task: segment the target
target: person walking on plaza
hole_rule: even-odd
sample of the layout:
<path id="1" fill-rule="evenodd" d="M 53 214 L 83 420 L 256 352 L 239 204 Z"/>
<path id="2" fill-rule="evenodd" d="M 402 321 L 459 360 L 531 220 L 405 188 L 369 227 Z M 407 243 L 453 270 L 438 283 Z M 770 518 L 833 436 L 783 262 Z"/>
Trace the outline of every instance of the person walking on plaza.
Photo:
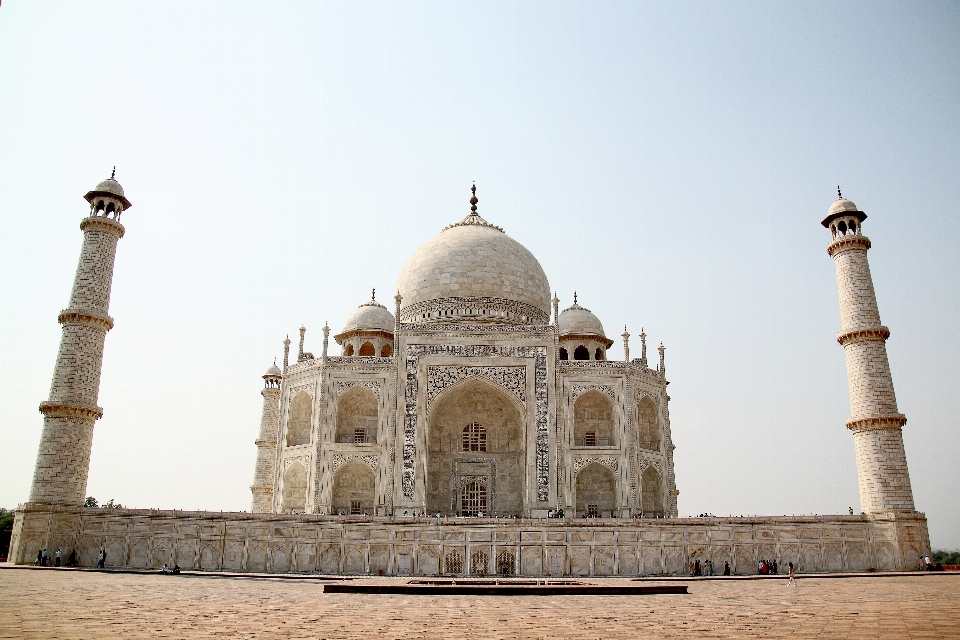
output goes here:
<path id="1" fill-rule="evenodd" d="M 62 557 L 60 548 L 58 548 L 55 553 L 55 566 L 60 568 L 61 564 L 61 557 Z"/>
<path id="2" fill-rule="evenodd" d="M 37 557 L 35 561 L 35 566 L 41 566 L 41 564 L 43 560 L 43 550 L 39 548 Z M 923 561 L 921 558 L 921 566 L 923 566 Z"/>
<path id="3" fill-rule="evenodd" d="M 97 569 L 101 569 L 104 568 L 105 558 L 106 553 L 104 549 L 101 549 L 98 555 Z"/>
<path id="4" fill-rule="evenodd" d="M 788 566 L 788 573 L 789 575 L 788 586 L 796 587 L 797 586 L 795 578 L 794 567 L 793 563 L 791 561 Z"/>
<path id="5" fill-rule="evenodd" d="M 49 561 L 49 553 L 48 551 L 45 547 L 42 551 L 42 566 L 49 566 L 50 562 Z"/>

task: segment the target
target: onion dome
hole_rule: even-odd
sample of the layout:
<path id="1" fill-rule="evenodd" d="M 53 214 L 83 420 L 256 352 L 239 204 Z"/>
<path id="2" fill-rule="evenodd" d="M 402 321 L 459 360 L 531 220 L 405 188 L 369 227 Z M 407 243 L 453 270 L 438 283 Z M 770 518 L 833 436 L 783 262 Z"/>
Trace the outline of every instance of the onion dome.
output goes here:
<path id="1" fill-rule="evenodd" d="M 401 320 L 405 322 L 428 322 L 481 321 L 520 324 L 548 324 L 550 314 L 550 290 L 547 278 L 540 264 L 530 251 L 504 233 L 502 229 L 487 222 L 476 212 L 475 184 L 471 201 L 471 213 L 462 220 L 445 228 L 441 233 L 419 248 L 407 261 L 398 277 L 397 290 L 402 297 Z"/>

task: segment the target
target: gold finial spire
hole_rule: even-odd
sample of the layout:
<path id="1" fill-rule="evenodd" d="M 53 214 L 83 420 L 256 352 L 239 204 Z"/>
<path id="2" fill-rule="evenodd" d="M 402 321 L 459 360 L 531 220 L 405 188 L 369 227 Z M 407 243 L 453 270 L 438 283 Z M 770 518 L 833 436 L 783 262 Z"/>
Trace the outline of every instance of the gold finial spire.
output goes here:
<path id="1" fill-rule="evenodd" d="M 374 287 L 372 290 L 371 300 L 374 301 L 375 301 L 375 293 L 376 289 Z"/>
<path id="2" fill-rule="evenodd" d="M 114 165 L 111 175 L 110 179 L 115 179 L 115 172 L 116 168 Z"/>
<path id="3" fill-rule="evenodd" d="M 840 186 L 838 184 L 837 191 L 838 195 L 838 199 L 843 199 L 841 192 Z"/>
<path id="4" fill-rule="evenodd" d="M 574 305 L 576 305 L 578 304 L 577 299 L 577 293 L 578 292 L 574 291 L 573 298 Z"/>
<path id="5" fill-rule="evenodd" d="M 471 215 L 478 215 L 477 211 L 477 207 L 478 199 L 476 196 L 476 186 L 475 180 L 471 188 L 472 196 L 470 200 L 471 206 Z"/>

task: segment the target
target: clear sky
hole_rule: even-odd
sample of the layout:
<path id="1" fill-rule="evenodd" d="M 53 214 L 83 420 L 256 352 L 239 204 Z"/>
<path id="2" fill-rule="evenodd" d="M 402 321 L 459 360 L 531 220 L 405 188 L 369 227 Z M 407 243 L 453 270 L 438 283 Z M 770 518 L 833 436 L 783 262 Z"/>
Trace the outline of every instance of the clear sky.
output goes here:
<path id="1" fill-rule="evenodd" d="M 87 494 L 137 507 L 249 510 L 264 371 L 305 323 L 308 350 L 320 354 L 324 320 L 336 331 L 373 286 L 389 302 L 401 265 L 416 248 L 468 212 L 470 180 L 477 179 L 480 213 L 535 253 L 566 308 L 574 294 L 601 318 L 620 358 L 622 326 L 665 343 L 681 515 L 843 513 L 859 504 L 845 370 L 834 268 L 820 222 L 840 187 L 869 217 L 864 226 L 883 321 L 893 332 L 888 343 L 917 508 L 927 513 L 934 548 L 960 548 L 960 436 L 957 429 L 960 340 L 960 4 L 953 2 L 505 2 L 8 2 L 0 8 L 0 503 L 10 508 L 27 499 L 42 422 L 36 406 L 46 399 L 60 336 L 57 314 L 66 305 L 82 239 L 83 194 L 116 169 L 133 206 L 122 218 L 128 233 L 119 245 L 99 403 L 106 411 L 96 428 Z"/>

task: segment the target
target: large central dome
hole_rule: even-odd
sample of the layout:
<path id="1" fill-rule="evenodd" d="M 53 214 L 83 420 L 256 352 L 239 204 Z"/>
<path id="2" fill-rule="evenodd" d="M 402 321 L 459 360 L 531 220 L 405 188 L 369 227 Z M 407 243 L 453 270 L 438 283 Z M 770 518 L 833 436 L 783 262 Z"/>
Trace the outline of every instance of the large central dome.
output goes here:
<path id="1" fill-rule="evenodd" d="M 488 223 L 476 213 L 476 195 L 471 200 L 473 212 L 460 222 L 450 226 L 418 249 L 406 262 L 397 280 L 397 289 L 402 297 L 400 316 L 402 322 L 414 323 L 460 321 L 479 322 L 502 322 L 518 324 L 547 324 L 550 316 L 550 287 L 544 271 L 532 253 L 497 227 Z"/>

